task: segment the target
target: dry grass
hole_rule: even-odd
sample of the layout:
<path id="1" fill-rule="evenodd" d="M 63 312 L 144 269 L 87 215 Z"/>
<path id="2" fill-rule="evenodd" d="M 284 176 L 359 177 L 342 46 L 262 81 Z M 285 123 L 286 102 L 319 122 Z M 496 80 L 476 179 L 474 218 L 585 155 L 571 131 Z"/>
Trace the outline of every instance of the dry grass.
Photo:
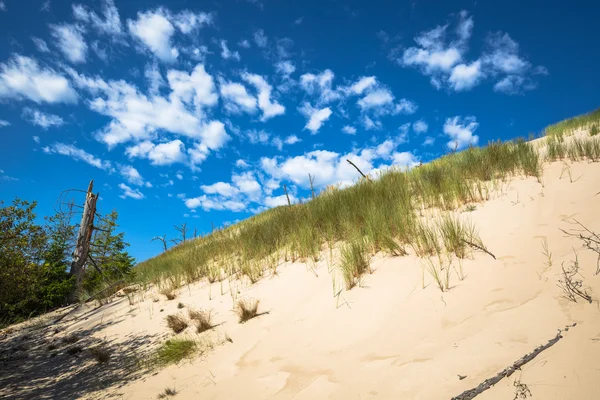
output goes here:
<path id="1" fill-rule="evenodd" d="M 176 389 L 174 388 L 165 388 L 165 390 L 156 397 L 159 399 L 167 399 L 167 398 L 175 396 L 178 393 Z"/>
<path id="2" fill-rule="evenodd" d="M 234 310 L 237 315 L 239 319 L 239 323 L 244 323 L 249 320 L 259 315 L 258 310 L 259 300 L 253 299 L 240 299 L 236 304 Z"/>
<path id="3" fill-rule="evenodd" d="M 192 310 L 188 310 L 190 319 L 194 320 L 197 329 L 197 333 L 201 333 L 211 329 L 215 326 L 211 321 L 211 310 Z"/>
<path id="4" fill-rule="evenodd" d="M 108 348 L 104 346 L 100 345 L 89 349 L 89 350 L 94 359 L 99 363 L 103 363 L 107 362 L 110 358 L 110 352 Z"/>
<path id="5" fill-rule="evenodd" d="M 173 332 L 177 333 L 181 333 L 183 331 L 188 327 L 188 323 L 184 317 L 178 314 L 174 314 L 172 315 L 168 315 L 166 318 L 167 324 L 169 328 L 173 330 Z"/>
<path id="6" fill-rule="evenodd" d="M 167 299 L 168 300 L 174 300 L 177 296 L 176 292 L 175 291 L 172 287 L 168 287 L 163 289 L 162 289 L 160 293 L 164 295 Z"/>

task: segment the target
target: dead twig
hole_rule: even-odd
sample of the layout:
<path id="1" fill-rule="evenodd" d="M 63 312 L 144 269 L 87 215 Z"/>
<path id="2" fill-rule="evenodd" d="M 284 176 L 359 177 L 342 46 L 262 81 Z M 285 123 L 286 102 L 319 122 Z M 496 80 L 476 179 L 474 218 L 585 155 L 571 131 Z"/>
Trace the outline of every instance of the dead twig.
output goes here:
<path id="1" fill-rule="evenodd" d="M 559 329 L 557 334 L 544 345 L 539 346 L 530 353 L 527 354 L 516 361 L 511 365 L 493 377 L 486 380 L 476 387 L 468 390 L 452 398 L 452 400 L 470 400 L 487 390 L 506 377 L 510 377 L 514 372 L 518 370 L 524 365 L 532 360 L 543 351 L 551 347 L 564 337 L 562 335 L 562 330 Z M 574 325 L 567 326 L 567 328 L 573 327 L 577 324 L 572 324 Z"/>

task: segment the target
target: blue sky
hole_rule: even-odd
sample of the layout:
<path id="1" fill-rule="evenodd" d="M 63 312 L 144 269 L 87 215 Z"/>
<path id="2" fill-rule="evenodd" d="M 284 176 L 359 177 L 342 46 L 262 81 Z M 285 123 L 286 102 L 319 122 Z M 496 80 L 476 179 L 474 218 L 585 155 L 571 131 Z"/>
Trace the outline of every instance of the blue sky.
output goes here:
<path id="1" fill-rule="evenodd" d="M 486 1 L 410 1 L 382 2 L 242 0 L 197 2 L 185 1 L 105 1 L 85 2 L 0 0 L 0 200 L 11 201 L 15 196 L 39 202 L 39 215 L 51 214 L 62 189 L 85 188 L 91 178 L 100 194 L 99 212 L 117 209 L 132 253 L 139 261 L 159 253 L 162 245 L 149 240 L 156 235 L 178 236 L 172 225 L 184 223 L 202 233 L 285 202 L 282 186 L 287 185 L 294 203 L 310 197 L 308 174 L 313 174 L 318 190 L 332 184 L 350 185 L 358 175 L 344 160 L 350 159 L 364 171 L 374 173 L 394 165 L 406 168 L 442 155 L 451 148 L 485 144 L 490 140 L 527 136 L 552 122 L 599 107 L 598 15 L 600 7 L 596 2 Z"/>

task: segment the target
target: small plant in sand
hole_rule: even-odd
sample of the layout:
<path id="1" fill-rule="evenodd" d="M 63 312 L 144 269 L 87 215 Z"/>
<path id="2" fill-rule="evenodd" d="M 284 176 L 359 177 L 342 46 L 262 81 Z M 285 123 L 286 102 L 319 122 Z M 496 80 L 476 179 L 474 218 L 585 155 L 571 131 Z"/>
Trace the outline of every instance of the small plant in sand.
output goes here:
<path id="1" fill-rule="evenodd" d="M 365 272 L 371 272 L 369 262 L 368 249 L 364 239 L 359 239 L 342 246 L 340 254 L 339 266 L 346 285 L 346 289 L 351 289 L 359 283 L 362 276 Z"/>
<path id="2" fill-rule="evenodd" d="M 565 268 L 564 261 L 561 266 L 562 270 L 561 278 L 558 281 L 558 285 L 562 290 L 566 298 L 573 302 L 577 302 L 579 297 L 592 304 L 592 298 L 583 287 L 583 281 L 579 272 L 579 264 L 577 254 L 575 254 L 575 259 L 569 267 Z"/>
<path id="3" fill-rule="evenodd" d="M 212 329 L 215 325 L 211 321 L 211 311 L 207 310 L 191 310 L 191 308 L 188 312 L 190 318 L 196 323 L 197 333 L 201 333 L 208 330 Z"/>
<path id="4" fill-rule="evenodd" d="M 259 300 L 253 299 L 240 299 L 236 304 L 234 310 L 237 315 L 239 319 L 239 323 L 244 323 L 253 318 L 259 315 L 258 310 Z"/>
<path id="5" fill-rule="evenodd" d="M 468 204 L 467 206 L 466 204 L 464 211 L 467 212 L 471 212 L 475 211 L 477 207 L 476 206 L 475 204 Z"/>
<path id="6" fill-rule="evenodd" d="M 179 333 L 186 329 L 188 326 L 186 319 L 182 316 L 178 314 L 174 314 L 172 315 L 168 315 L 166 318 L 167 323 L 168 327 L 174 331 L 175 333 Z"/>
<path id="7" fill-rule="evenodd" d="M 513 384 L 515 388 L 515 395 L 513 399 L 513 400 L 524 399 L 525 399 L 532 396 L 531 392 L 528 387 L 527 384 L 524 383 L 519 380 L 515 380 Z"/>
<path id="8" fill-rule="evenodd" d="M 449 291 L 450 285 L 450 274 L 451 268 L 450 264 L 447 266 L 444 265 L 440 258 L 438 261 L 440 261 L 437 263 L 430 258 L 426 258 L 425 261 L 425 267 L 430 274 L 434 280 L 439 289 L 443 292 Z"/>
<path id="9" fill-rule="evenodd" d="M 89 349 L 89 350 L 94 359 L 99 363 L 103 363 L 107 362 L 110 358 L 110 352 L 108 348 L 102 345 L 100 345 Z"/>
<path id="10" fill-rule="evenodd" d="M 553 264 L 552 259 L 552 254 L 549 250 L 548 243 L 546 238 L 544 238 L 542 242 L 542 247 L 543 249 L 542 254 L 545 256 L 546 260 L 545 264 L 548 266 L 543 270 L 545 271 L 551 268 Z"/>
<path id="11" fill-rule="evenodd" d="M 164 391 L 157 396 L 158 399 L 167 399 L 174 396 L 178 393 L 175 388 L 171 388 L 167 387 Z"/>
<path id="12" fill-rule="evenodd" d="M 597 124 L 593 124 L 590 129 L 590 136 L 595 136 L 599 133 L 599 129 Z"/>
<path id="13" fill-rule="evenodd" d="M 172 300 L 176 298 L 178 296 L 173 288 L 174 287 L 167 287 L 163 289 L 162 289 L 160 293 L 164 295 L 167 299 L 168 300 Z"/>
<path id="14" fill-rule="evenodd" d="M 179 302 L 177 308 L 179 309 L 183 309 L 185 306 L 183 303 Z"/>
<path id="15" fill-rule="evenodd" d="M 197 349 L 198 345 L 195 341 L 187 339 L 172 339 L 167 341 L 159 347 L 156 353 L 156 363 L 161 366 L 165 366 L 171 364 L 175 364 L 183 360 L 192 356 Z"/>

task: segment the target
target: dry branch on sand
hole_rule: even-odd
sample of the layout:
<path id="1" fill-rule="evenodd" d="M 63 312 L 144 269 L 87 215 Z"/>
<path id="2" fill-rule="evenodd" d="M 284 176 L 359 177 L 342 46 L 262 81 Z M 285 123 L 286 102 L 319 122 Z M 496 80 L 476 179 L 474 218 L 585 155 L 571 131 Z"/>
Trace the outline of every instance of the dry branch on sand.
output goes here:
<path id="1" fill-rule="evenodd" d="M 562 330 L 559 329 L 555 337 L 551 339 L 544 345 L 539 346 L 530 353 L 527 354 L 516 361 L 511 365 L 493 377 L 486 380 L 476 387 L 468 390 L 452 398 L 451 400 L 470 400 L 492 387 L 504 378 L 509 377 L 516 371 L 539 355 L 543 351 L 551 347 L 564 337 L 562 335 Z M 568 331 L 572 327 L 576 326 L 576 323 L 565 327 L 565 331 Z"/>

